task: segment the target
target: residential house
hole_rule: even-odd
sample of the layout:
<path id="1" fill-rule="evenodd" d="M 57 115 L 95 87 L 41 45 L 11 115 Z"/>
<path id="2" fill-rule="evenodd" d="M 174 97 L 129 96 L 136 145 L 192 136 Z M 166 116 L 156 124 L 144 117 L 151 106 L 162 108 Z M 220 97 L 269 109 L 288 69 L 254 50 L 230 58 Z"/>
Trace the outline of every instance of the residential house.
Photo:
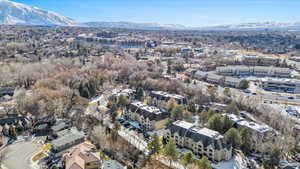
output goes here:
<path id="1" fill-rule="evenodd" d="M 63 159 L 64 157 L 65 169 L 101 169 L 102 167 L 102 161 L 100 157 L 100 153 L 96 150 L 96 147 L 92 144 L 85 142 L 80 144 L 79 144 L 69 149 L 67 153 L 64 154 Z"/>

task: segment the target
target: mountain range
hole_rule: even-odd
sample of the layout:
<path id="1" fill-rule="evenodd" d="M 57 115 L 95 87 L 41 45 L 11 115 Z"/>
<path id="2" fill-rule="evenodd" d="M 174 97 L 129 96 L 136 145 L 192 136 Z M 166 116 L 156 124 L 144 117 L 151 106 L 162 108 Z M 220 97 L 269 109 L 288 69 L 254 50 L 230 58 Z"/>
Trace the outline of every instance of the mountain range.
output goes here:
<path id="1" fill-rule="evenodd" d="M 79 23 L 74 20 L 58 14 L 54 12 L 40 9 L 39 8 L 14 2 L 7 0 L 0 0 L 0 24 L 5 25 L 31 25 L 54 26 L 52 25 L 61 26 L 77 26 L 88 27 L 111 28 L 131 29 L 154 30 L 263 30 L 267 29 L 274 30 L 300 30 L 300 22 L 289 23 L 269 22 L 259 22 L 252 23 L 232 24 L 222 25 L 203 27 L 191 27 L 182 25 L 174 24 L 143 23 L 125 22 L 95 22 Z"/>

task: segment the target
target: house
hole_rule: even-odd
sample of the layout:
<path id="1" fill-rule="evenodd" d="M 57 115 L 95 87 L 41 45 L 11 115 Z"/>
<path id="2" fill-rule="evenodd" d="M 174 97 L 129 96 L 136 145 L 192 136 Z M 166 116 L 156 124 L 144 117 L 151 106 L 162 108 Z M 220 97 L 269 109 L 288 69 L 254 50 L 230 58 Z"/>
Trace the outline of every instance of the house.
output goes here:
<path id="1" fill-rule="evenodd" d="M 168 123 L 169 119 L 169 113 L 165 111 L 155 107 L 151 106 L 149 106 L 141 102 L 137 101 L 130 103 L 127 107 L 127 112 L 126 110 L 125 116 L 131 119 L 132 120 L 137 121 L 145 127 L 146 129 L 151 130 L 158 130 L 164 128 L 167 123 Z"/>
<path id="2" fill-rule="evenodd" d="M 100 153 L 96 151 L 96 147 L 92 144 L 85 142 L 72 147 L 68 152 L 63 155 L 63 157 L 65 165 L 65 169 L 101 169 L 102 161 L 100 157 Z"/>
<path id="3" fill-rule="evenodd" d="M 57 139 L 53 140 L 52 143 L 52 151 L 55 152 L 60 152 L 69 148 L 71 148 L 71 147 L 81 143 L 84 142 L 85 138 L 85 136 L 83 132 L 79 131 L 75 128 L 69 128 L 71 129 L 66 129 L 58 132 L 57 135 Z"/>
<path id="4" fill-rule="evenodd" d="M 215 161 L 227 160 L 231 159 L 232 155 L 232 146 L 225 143 L 224 137 L 218 132 L 204 127 L 200 127 L 191 123 L 184 121 L 179 120 L 169 124 L 166 130 L 164 138 L 167 140 L 171 139 L 175 141 L 177 145 L 181 148 L 186 148 L 191 150 L 195 155 L 199 157 L 203 156 L 207 156 L 210 160 Z"/>

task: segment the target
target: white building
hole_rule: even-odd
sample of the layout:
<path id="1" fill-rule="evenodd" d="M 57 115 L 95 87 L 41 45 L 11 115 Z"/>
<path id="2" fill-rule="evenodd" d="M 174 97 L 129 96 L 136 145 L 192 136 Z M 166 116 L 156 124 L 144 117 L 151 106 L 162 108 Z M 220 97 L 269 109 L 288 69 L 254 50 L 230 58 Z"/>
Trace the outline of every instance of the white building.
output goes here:
<path id="1" fill-rule="evenodd" d="M 287 79 L 269 78 L 265 78 L 261 80 L 262 89 L 263 87 L 266 90 L 273 91 L 277 91 L 290 93 L 299 94 L 300 92 L 300 80 L 292 79 Z"/>

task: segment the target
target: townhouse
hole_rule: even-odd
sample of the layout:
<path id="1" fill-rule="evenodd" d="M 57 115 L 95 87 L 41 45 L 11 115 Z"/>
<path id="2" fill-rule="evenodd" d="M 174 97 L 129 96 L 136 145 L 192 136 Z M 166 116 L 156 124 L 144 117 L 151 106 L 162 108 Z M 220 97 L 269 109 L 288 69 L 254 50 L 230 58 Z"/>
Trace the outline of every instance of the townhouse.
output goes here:
<path id="1" fill-rule="evenodd" d="M 236 78 L 232 77 L 225 77 L 224 81 L 224 85 L 230 87 L 238 88 L 241 86 L 241 82 L 245 79 Z"/>
<path id="2" fill-rule="evenodd" d="M 246 65 L 253 66 L 259 66 L 257 65 L 264 66 L 273 66 L 279 63 L 280 61 L 280 59 L 276 57 L 268 56 L 249 55 L 243 55 L 242 58 L 242 63 Z"/>
<path id="3" fill-rule="evenodd" d="M 224 137 L 219 133 L 213 130 L 203 127 L 198 127 L 198 126 L 188 122 L 179 120 L 168 125 L 164 137 L 167 141 L 171 139 L 175 141 L 177 145 L 181 148 L 186 148 L 191 150 L 197 157 L 206 156 L 213 161 L 218 161 L 227 160 L 231 159 L 232 155 L 232 146 L 225 143 Z"/>
<path id="4" fill-rule="evenodd" d="M 218 84 L 222 85 L 224 82 L 225 77 L 223 76 L 218 75 L 213 73 L 208 73 L 206 79 L 207 82 L 211 83 Z"/>
<path id="5" fill-rule="evenodd" d="M 217 67 L 216 70 L 217 74 L 225 76 L 255 76 L 266 77 L 264 76 L 275 77 L 286 78 L 291 76 L 291 70 L 288 68 L 271 67 L 261 66 L 248 67 L 246 66 L 225 66 L 223 67 Z"/>
<path id="6" fill-rule="evenodd" d="M 156 107 L 147 105 L 141 102 L 137 101 L 131 103 L 127 106 L 127 110 L 124 116 L 132 120 L 137 121 L 141 124 L 142 124 L 145 129 L 150 130 L 158 130 L 164 128 L 169 121 L 169 113 Z"/>

